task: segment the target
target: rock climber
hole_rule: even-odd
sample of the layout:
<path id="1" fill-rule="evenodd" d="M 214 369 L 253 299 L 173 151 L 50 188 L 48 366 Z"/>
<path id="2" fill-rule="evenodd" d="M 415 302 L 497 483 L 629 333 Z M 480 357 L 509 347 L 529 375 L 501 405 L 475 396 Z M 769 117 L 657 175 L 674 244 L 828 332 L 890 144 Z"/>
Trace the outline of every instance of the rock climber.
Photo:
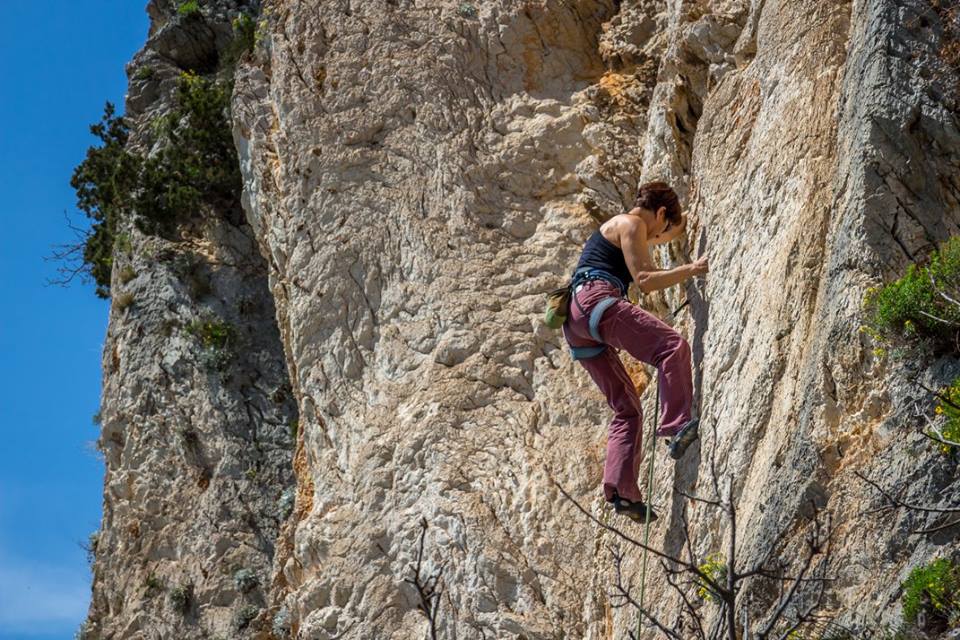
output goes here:
<path id="1" fill-rule="evenodd" d="M 692 415 L 692 381 L 691 352 L 687 341 L 669 325 L 625 299 L 628 284 L 632 282 L 645 293 L 661 290 L 708 271 L 707 257 L 669 269 L 657 269 L 651 258 L 649 246 L 670 242 L 685 230 L 686 220 L 674 190 L 664 182 L 651 182 L 641 186 L 632 209 L 605 222 L 586 241 L 571 283 L 569 315 L 563 325 L 563 333 L 573 355 L 600 388 L 614 413 L 608 432 L 607 453 L 603 476 L 604 495 L 617 512 L 643 522 L 649 508 L 651 521 L 657 516 L 643 501 L 637 482 L 642 453 L 642 409 L 636 389 L 615 350 L 624 350 L 639 361 L 656 366 L 661 384 L 660 423 L 655 436 L 666 438 L 671 457 L 677 461 L 697 438 L 699 420 Z"/>

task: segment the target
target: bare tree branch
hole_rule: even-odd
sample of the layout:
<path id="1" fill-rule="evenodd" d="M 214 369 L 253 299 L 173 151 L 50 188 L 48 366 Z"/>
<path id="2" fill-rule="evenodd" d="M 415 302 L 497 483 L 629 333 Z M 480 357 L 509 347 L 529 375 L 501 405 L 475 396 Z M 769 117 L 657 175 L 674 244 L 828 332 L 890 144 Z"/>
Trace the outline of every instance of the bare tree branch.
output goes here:
<path id="1" fill-rule="evenodd" d="M 443 566 L 439 567 L 433 574 L 424 578 L 421 574 L 424 551 L 425 535 L 429 525 L 424 517 L 420 522 L 421 529 L 416 564 L 409 567 L 412 576 L 403 580 L 415 586 L 420 599 L 418 610 L 428 619 L 431 640 L 437 640 L 437 631 L 436 620 L 440 602 L 442 574 Z"/>
<path id="2" fill-rule="evenodd" d="M 569 501 L 582 513 L 590 519 L 593 523 L 610 532 L 627 542 L 656 556 L 681 566 L 698 576 L 712 588 L 724 593 L 725 589 L 718 584 L 695 565 L 665 553 L 658 549 L 645 545 L 641 542 L 629 536 L 617 528 L 602 522 L 590 513 L 557 482 L 552 480 L 553 484 L 557 487 L 565 498 Z"/>
<path id="3" fill-rule="evenodd" d="M 960 507 L 946 508 L 941 508 L 915 504 L 907 502 L 893 496 L 878 484 L 859 472 L 855 471 L 856 476 L 873 487 L 887 500 L 891 503 L 890 508 L 899 507 L 911 510 L 932 513 L 960 513 Z"/>

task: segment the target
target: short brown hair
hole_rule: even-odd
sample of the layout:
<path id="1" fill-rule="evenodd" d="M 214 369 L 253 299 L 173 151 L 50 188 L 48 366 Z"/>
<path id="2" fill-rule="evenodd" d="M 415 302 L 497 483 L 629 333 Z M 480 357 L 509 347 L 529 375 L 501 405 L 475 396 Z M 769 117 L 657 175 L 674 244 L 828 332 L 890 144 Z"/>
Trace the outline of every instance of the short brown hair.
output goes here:
<path id="1" fill-rule="evenodd" d="M 681 209 L 678 196 L 671 187 L 664 182 L 657 181 L 643 184 L 640 188 L 635 201 L 635 207 L 641 207 L 656 212 L 661 206 L 666 208 L 666 218 L 673 226 L 681 223 Z"/>

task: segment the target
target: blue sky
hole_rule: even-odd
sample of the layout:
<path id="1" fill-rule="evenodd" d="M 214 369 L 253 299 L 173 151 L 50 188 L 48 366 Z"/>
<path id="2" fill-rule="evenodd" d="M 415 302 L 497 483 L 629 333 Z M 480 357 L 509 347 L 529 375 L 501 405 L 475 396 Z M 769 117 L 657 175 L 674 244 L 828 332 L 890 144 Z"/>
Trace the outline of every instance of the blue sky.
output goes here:
<path id="1" fill-rule="evenodd" d="M 0 640 L 69 640 L 83 619 L 89 602 L 90 576 L 81 542 L 100 526 L 103 466 L 93 446 L 98 431 L 91 421 L 99 405 L 102 349 L 109 303 L 95 297 L 92 285 L 77 281 L 68 288 L 45 285 L 48 279 L 57 277 L 55 261 L 44 261 L 56 244 L 74 241 L 63 215 L 67 210 L 76 224 L 82 222 L 68 178 L 93 140 L 87 126 L 99 119 L 107 98 L 122 108 L 126 84 L 124 65 L 145 40 L 148 25 L 144 0 L 39 0 L 2 2 L 4 18 L 0 23 L 0 174 L 3 224 L 0 236 L 0 522 Z"/>

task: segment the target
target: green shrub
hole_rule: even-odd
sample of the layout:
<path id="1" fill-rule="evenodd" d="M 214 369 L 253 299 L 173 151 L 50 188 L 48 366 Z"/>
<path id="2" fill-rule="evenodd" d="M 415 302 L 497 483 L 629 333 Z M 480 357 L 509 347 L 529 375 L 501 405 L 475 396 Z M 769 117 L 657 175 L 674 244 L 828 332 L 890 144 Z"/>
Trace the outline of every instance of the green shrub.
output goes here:
<path id="1" fill-rule="evenodd" d="M 139 230 L 150 235 L 171 236 L 178 226 L 196 214 L 237 209 L 242 186 L 228 112 L 230 96 L 229 85 L 184 72 L 179 79 L 174 98 L 175 108 L 156 122 L 153 133 L 162 144 L 154 156 L 143 158 L 126 150 L 130 129 L 122 116 L 116 116 L 114 106 L 107 102 L 101 122 L 89 127 L 101 144 L 89 148 L 85 158 L 74 170 L 70 184 L 76 190 L 78 206 L 93 222 L 81 246 L 82 262 L 79 270 L 95 280 L 97 296 L 110 297 L 110 276 L 116 250 L 130 252 L 129 238 L 118 232 L 122 221 L 132 219 Z"/>
<path id="2" fill-rule="evenodd" d="M 704 563 L 699 566 L 700 571 L 710 578 L 714 583 L 722 584 L 726 579 L 727 568 L 723 554 L 715 553 L 707 556 Z M 716 600 L 717 596 L 712 590 L 706 582 L 701 579 L 699 579 L 697 593 L 700 598 L 706 600 Z"/>
<path id="3" fill-rule="evenodd" d="M 150 573 L 144 581 L 144 586 L 146 591 L 146 595 L 150 596 L 164 589 L 162 583 L 154 574 Z"/>
<path id="4" fill-rule="evenodd" d="M 940 430 L 940 435 L 946 440 L 953 442 L 960 442 L 960 376 L 948 386 L 942 389 L 938 395 L 938 403 L 935 409 L 936 415 L 945 417 L 945 424 Z M 943 453 L 947 454 L 957 447 L 941 443 L 940 448 Z M 931 433 L 929 435 L 936 437 L 936 434 Z"/>
<path id="5" fill-rule="evenodd" d="M 232 21 L 233 33 L 233 38 L 224 55 L 223 66 L 227 69 L 232 69 L 243 56 L 253 51 L 257 42 L 257 21 L 247 13 L 241 13 Z"/>
<path id="6" fill-rule="evenodd" d="M 913 569 L 903 585 L 903 620 L 905 624 L 916 625 L 922 613 L 927 621 L 926 628 L 937 622 L 948 623 L 955 617 L 960 609 L 960 567 L 946 558 L 941 558 Z"/>
<path id="7" fill-rule="evenodd" d="M 179 4 L 178 9 L 178 14 L 185 16 L 195 15 L 200 13 L 200 8 L 198 0 L 187 0 Z"/>
<path id="8" fill-rule="evenodd" d="M 242 186 L 227 110 L 230 97 L 228 87 L 192 73 L 182 73 L 178 83 L 176 95 L 177 108 L 158 120 L 155 133 L 165 143 L 160 152 L 145 161 L 139 176 L 140 191 L 136 200 L 137 226 L 144 234 L 169 235 L 182 220 L 206 206 L 219 210 L 228 210 L 237 207 Z"/>
<path id="9" fill-rule="evenodd" d="M 258 22 L 254 37 L 254 48 L 260 46 L 269 33 L 269 20 L 263 19 Z"/>
<path id="10" fill-rule="evenodd" d="M 170 603 L 174 610 L 182 614 L 186 613 L 189 610 L 192 596 L 192 585 L 181 585 L 172 589 L 168 596 Z"/>
<path id="11" fill-rule="evenodd" d="M 134 75 L 134 78 L 141 81 L 150 79 L 154 74 L 154 70 L 150 65 L 145 65 L 138 68 Z"/>
<path id="12" fill-rule="evenodd" d="M 254 571 L 248 568 L 244 568 L 237 571 L 234 575 L 234 581 L 237 589 L 244 593 L 251 591 L 259 584 L 259 580 Z"/>
<path id="13" fill-rule="evenodd" d="M 141 168 L 141 160 L 125 150 L 129 135 L 129 128 L 122 116 L 116 116 L 114 104 L 107 102 L 100 122 L 91 126 L 90 130 L 101 142 L 101 146 L 93 146 L 88 149 L 85 158 L 74 170 L 70 182 L 76 193 L 78 206 L 93 222 L 82 246 L 82 263 L 81 270 L 91 276 L 96 284 L 96 295 L 103 298 L 110 297 L 110 276 L 112 267 L 114 246 L 119 222 L 132 207 Z"/>
<path id="14" fill-rule="evenodd" d="M 947 240 L 931 255 L 928 266 L 910 265 L 902 277 L 884 286 L 869 289 L 864 299 L 864 306 L 867 316 L 865 328 L 879 343 L 928 341 L 938 348 L 953 346 L 960 326 L 960 303 L 949 302 L 941 293 L 960 302 L 960 236 Z"/>
<path id="15" fill-rule="evenodd" d="M 204 347 L 211 347 L 221 349 L 227 348 L 235 339 L 236 332 L 234 328 L 227 323 L 214 319 L 206 319 L 202 320 L 195 320 L 186 326 L 187 332 L 197 337 Z"/>
<path id="16" fill-rule="evenodd" d="M 199 355 L 199 360 L 204 369 L 211 372 L 216 371 L 224 371 L 232 359 L 233 352 L 232 347 L 236 340 L 237 333 L 232 326 L 216 319 L 205 319 L 203 320 L 194 320 L 186 326 L 186 331 L 199 339 L 203 347 Z"/>
<path id="17" fill-rule="evenodd" d="M 237 630 L 242 630 L 248 626 L 250 622 L 254 620 L 259 613 L 259 609 L 255 605 L 248 604 L 238 610 L 234 618 L 234 622 Z"/>

